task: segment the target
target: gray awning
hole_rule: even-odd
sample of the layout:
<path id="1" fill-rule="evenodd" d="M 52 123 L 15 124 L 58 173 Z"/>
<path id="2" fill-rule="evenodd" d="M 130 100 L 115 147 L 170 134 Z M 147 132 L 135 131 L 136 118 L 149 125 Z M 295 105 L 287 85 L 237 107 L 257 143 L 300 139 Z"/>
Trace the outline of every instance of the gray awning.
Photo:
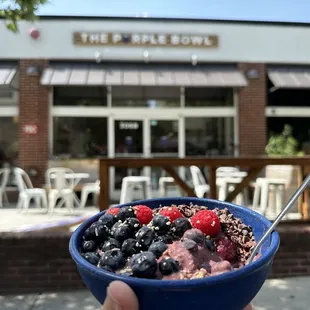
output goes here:
<path id="1" fill-rule="evenodd" d="M 288 88 L 292 89 L 293 88 L 297 89 L 304 88 L 310 88 L 310 68 L 304 67 L 306 68 L 274 68 L 268 69 L 268 76 L 271 81 L 276 88 Z"/>
<path id="2" fill-rule="evenodd" d="M 80 85 L 97 86 L 103 85 L 118 86 L 174 86 L 197 87 L 243 87 L 247 85 L 247 81 L 244 75 L 236 69 L 231 67 L 225 68 L 222 67 L 209 69 L 196 67 L 190 68 L 168 68 L 170 67 L 162 68 L 154 66 L 145 66 L 144 68 L 126 67 L 121 67 L 95 66 L 91 65 L 87 66 L 75 65 L 62 66 L 58 66 L 50 67 L 44 70 L 41 80 L 41 84 L 54 86 L 61 85 L 76 86 Z"/>
<path id="3" fill-rule="evenodd" d="M 0 85 L 10 85 L 14 78 L 17 72 L 17 67 L 14 65 L 0 65 Z"/>

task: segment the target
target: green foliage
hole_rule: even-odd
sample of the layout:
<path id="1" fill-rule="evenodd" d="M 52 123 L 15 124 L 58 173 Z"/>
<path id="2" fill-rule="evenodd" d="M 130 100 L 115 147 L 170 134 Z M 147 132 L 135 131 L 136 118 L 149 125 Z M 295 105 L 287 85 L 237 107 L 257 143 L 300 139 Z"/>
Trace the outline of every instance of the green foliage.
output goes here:
<path id="1" fill-rule="evenodd" d="M 37 18 L 35 14 L 39 7 L 47 3 L 49 0 L 0 0 L 0 17 L 5 18 L 7 28 L 14 33 L 18 32 L 18 21 L 22 20 L 31 21 L 29 22 L 36 20 Z"/>
<path id="2" fill-rule="evenodd" d="M 282 133 L 281 134 L 273 135 L 270 137 L 267 145 L 265 149 L 267 155 L 272 156 L 290 156 L 303 155 L 303 153 L 299 151 L 299 144 L 297 140 L 292 136 L 293 129 L 291 126 L 286 124 L 283 129 Z"/>

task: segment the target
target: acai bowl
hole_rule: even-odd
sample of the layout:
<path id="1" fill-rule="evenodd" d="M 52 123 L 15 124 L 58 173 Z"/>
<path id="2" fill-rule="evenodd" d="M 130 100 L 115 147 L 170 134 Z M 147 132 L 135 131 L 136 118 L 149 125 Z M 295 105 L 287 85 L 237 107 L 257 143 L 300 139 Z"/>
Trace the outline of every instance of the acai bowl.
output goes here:
<path id="1" fill-rule="evenodd" d="M 70 252 L 86 285 L 100 303 L 104 302 L 107 287 L 113 280 L 120 280 L 128 284 L 138 296 L 140 309 L 188 309 L 192 307 L 219 310 L 241 310 L 254 298 L 266 279 L 279 244 L 279 236 L 276 231 L 265 241 L 256 260 L 247 265 L 246 260 L 251 250 L 271 224 L 265 217 L 245 207 L 220 201 L 194 198 L 161 198 L 133 202 L 100 212 L 80 225 L 73 234 L 70 241 Z M 92 240 L 96 234 L 103 237 L 101 241 Z M 238 226 L 241 233 L 238 240 L 236 233 Z M 147 212 L 149 208 L 153 210 L 152 218 Z M 94 257 L 90 257 L 91 253 L 96 253 L 98 260 Z M 107 232 L 103 228 L 102 223 L 108 226 Z M 128 218 L 135 218 L 139 221 L 131 220 L 129 225 Z M 205 237 L 202 242 L 200 231 Z M 114 221 L 108 213 L 116 217 Z M 128 224 L 133 231 L 127 229 Z"/>

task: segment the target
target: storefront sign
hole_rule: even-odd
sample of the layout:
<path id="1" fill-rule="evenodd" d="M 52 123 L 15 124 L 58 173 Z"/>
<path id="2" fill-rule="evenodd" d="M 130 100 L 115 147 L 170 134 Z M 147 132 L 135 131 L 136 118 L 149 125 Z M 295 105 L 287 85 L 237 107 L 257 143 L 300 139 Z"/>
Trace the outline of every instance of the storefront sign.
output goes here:
<path id="1" fill-rule="evenodd" d="M 24 134 L 29 135 L 36 135 L 38 132 L 38 126 L 34 124 L 25 124 L 24 126 L 23 124 L 22 130 Z"/>
<path id="2" fill-rule="evenodd" d="M 137 122 L 120 122 L 119 125 L 119 129 L 124 130 L 135 130 L 139 129 L 139 123 Z"/>
<path id="3" fill-rule="evenodd" d="M 189 47 L 214 48 L 218 46 L 219 41 L 218 36 L 214 35 L 192 34 L 176 34 L 154 33 L 122 33 L 100 32 L 73 32 L 73 41 L 74 45 L 85 46 L 93 45 L 102 46 L 150 46 L 173 47 L 171 46 L 180 47 Z"/>

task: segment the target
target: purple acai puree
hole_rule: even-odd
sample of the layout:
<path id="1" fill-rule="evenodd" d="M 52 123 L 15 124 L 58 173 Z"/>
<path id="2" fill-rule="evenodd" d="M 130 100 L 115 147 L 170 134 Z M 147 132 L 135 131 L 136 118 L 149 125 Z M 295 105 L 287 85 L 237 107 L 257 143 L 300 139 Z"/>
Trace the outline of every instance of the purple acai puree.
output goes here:
<path id="1" fill-rule="evenodd" d="M 196 229 L 192 229 L 187 231 L 181 241 L 174 241 L 172 244 L 168 245 L 168 248 L 159 259 L 158 262 L 168 257 L 172 258 L 179 262 L 180 266 L 180 271 L 172 274 L 168 276 L 164 276 L 163 279 L 169 280 L 202 278 L 208 276 L 214 275 L 226 272 L 232 270 L 232 266 L 229 262 L 224 260 L 218 255 L 214 252 L 209 251 L 204 243 L 200 244 L 194 243 L 192 244 L 197 246 L 191 247 L 191 239 L 186 238 L 186 235 L 189 235 L 193 232 L 197 231 Z"/>

